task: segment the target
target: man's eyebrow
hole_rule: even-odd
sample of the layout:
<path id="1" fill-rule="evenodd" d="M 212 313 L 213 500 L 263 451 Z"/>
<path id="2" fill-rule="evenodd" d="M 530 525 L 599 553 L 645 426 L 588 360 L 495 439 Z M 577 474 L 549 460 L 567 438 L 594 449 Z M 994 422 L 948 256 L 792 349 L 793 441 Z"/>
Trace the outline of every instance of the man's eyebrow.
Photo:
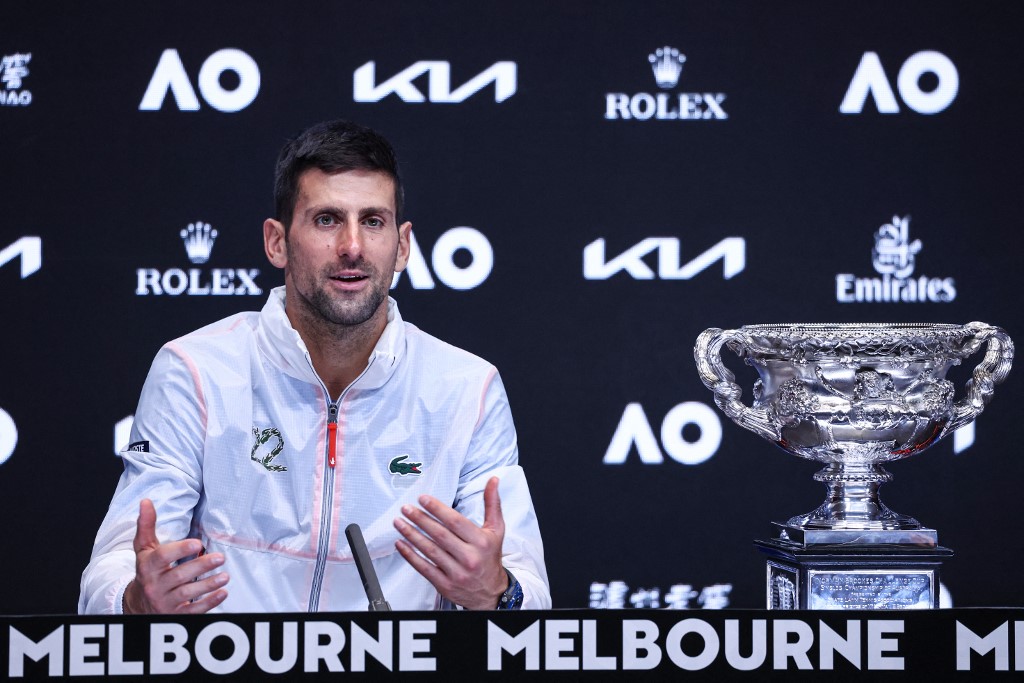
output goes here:
<path id="1" fill-rule="evenodd" d="M 363 216 L 375 214 L 380 214 L 392 220 L 394 216 L 394 211 L 387 207 L 371 207 L 373 206 L 360 209 L 360 215 Z"/>
<path id="2" fill-rule="evenodd" d="M 321 214 L 330 214 L 338 216 L 346 216 L 349 210 L 332 205 L 318 205 L 309 207 L 304 213 L 304 217 L 309 218 Z M 359 208 L 359 215 L 364 216 L 376 214 L 382 215 L 390 219 L 394 220 L 394 210 L 385 206 L 371 206 Z"/>
<path id="3" fill-rule="evenodd" d="M 329 214 L 343 216 L 348 213 L 345 209 L 331 205 L 317 205 L 308 207 L 303 215 L 308 218 L 320 214 Z"/>

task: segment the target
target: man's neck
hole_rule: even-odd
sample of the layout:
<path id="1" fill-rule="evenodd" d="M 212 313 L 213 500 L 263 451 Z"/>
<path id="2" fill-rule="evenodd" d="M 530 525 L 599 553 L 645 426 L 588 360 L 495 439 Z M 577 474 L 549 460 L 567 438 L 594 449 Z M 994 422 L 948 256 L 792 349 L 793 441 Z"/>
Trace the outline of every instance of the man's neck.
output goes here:
<path id="1" fill-rule="evenodd" d="M 315 371 L 326 386 L 332 401 L 337 399 L 340 395 L 366 368 L 371 354 L 387 323 L 387 307 L 383 307 L 364 323 L 350 326 L 334 324 L 306 312 L 286 310 L 289 319 L 305 344 Z"/>

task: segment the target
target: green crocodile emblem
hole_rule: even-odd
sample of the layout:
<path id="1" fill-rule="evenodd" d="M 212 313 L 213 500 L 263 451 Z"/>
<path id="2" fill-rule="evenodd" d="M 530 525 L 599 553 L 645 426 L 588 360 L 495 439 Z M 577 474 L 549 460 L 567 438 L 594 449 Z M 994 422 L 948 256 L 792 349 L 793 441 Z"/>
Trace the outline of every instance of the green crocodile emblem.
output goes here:
<path id="1" fill-rule="evenodd" d="M 391 460 L 389 466 L 389 471 L 394 474 L 398 474 L 402 476 L 409 474 L 421 475 L 422 471 L 418 468 L 423 464 L 419 462 L 401 462 L 410 456 L 402 455 Z"/>
<path id="2" fill-rule="evenodd" d="M 273 464 L 273 460 L 279 455 L 284 448 L 284 442 L 279 430 L 276 428 L 268 428 L 261 430 L 254 426 L 252 430 L 255 441 L 250 454 L 251 460 L 260 464 L 269 471 L 276 472 L 283 472 L 287 471 L 287 467 L 283 465 Z M 261 457 L 258 455 L 258 451 L 264 446 L 273 439 L 277 440 L 270 451 Z"/>

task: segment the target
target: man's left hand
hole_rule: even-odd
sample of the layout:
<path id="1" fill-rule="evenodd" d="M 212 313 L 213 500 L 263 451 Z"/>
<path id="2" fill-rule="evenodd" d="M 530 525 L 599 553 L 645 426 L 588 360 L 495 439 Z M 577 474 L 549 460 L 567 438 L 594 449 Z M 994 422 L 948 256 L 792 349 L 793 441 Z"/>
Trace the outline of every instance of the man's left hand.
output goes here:
<path id="1" fill-rule="evenodd" d="M 480 527 L 461 514 L 432 496 L 424 495 L 419 498 L 422 509 L 409 505 L 402 506 L 402 513 L 409 521 L 397 517 L 393 523 L 406 540 L 397 540 L 396 547 L 401 555 L 445 597 L 464 608 L 477 610 L 494 609 L 508 585 L 507 575 L 501 563 L 502 543 L 505 530 L 498 491 L 498 477 L 491 477 L 484 489 L 484 522 Z"/>

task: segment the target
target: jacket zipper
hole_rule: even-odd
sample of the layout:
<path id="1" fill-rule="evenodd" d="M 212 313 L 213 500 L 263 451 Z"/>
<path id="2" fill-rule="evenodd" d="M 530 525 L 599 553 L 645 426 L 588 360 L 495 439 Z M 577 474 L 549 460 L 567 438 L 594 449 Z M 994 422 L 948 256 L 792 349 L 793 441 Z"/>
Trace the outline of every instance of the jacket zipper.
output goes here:
<path id="1" fill-rule="evenodd" d="M 321 506 L 321 521 L 317 544 L 317 552 L 307 612 L 318 612 L 319 602 L 329 549 L 329 541 L 331 529 L 331 512 L 333 508 L 334 486 L 336 462 L 337 422 L 341 402 L 354 384 L 367 372 L 374 362 L 373 357 L 360 375 L 342 392 L 337 401 L 332 402 L 328 390 L 320 379 L 320 383 L 328 404 L 327 442 L 325 452 L 326 463 Z M 316 376 L 315 370 L 307 354 L 307 361 Z"/>
<path id="2" fill-rule="evenodd" d="M 331 511 L 333 507 L 334 484 L 336 460 L 336 443 L 337 423 L 339 398 L 338 402 L 328 403 L 328 425 L 326 458 L 328 466 L 325 468 L 324 485 L 322 493 L 320 532 L 318 538 L 316 560 L 308 607 L 308 612 L 317 612 L 319 600 L 326 564 L 326 559 L 329 549 L 329 541 L 331 526 Z"/>

